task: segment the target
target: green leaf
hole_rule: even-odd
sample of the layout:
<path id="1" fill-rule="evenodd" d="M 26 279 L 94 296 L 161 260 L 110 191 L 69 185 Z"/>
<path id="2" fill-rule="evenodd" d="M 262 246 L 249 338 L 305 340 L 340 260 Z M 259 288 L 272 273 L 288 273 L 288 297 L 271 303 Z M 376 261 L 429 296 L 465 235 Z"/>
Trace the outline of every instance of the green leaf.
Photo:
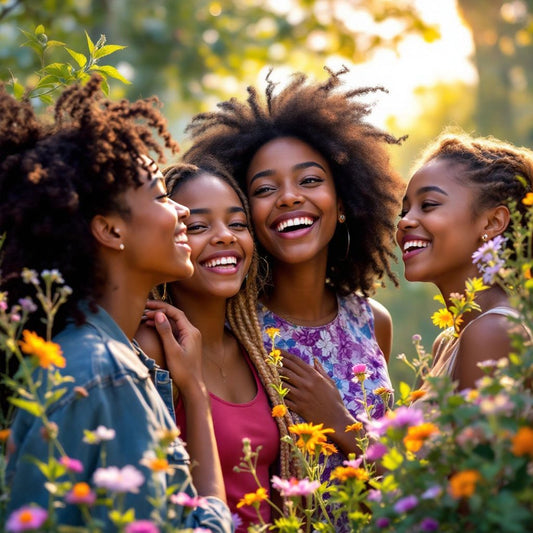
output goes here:
<path id="1" fill-rule="evenodd" d="M 23 85 L 17 82 L 13 82 L 13 93 L 15 97 L 16 98 L 20 100 L 24 95 L 25 91 L 25 89 Z"/>
<path id="2" fill-rule="evenodd" d="M 60 41 L 53 40 L 49 40 L 47 43 L 47 46 L 48 48 L 61 46 L 65 46 L 65 43 Z"/>
<path id="3" fill-rule="evenodd" d="M 43 408 L 38 402 L 26 400 L 19 398 L 10 397 L 9 399 L 10 403 L 24 410 L 37 417 L 42 416 L 43 412 Z"/>
<path id="4" fill-rule="evenodd" d="M 403 457 L 396 448 L 392 448 L 385 455 L 382 460 L 383 467 L 387 469 L 392 471 L 397 469 L 403 462 Z"/>
<path id="5" fill-rule="evenodd" d="M 122 76 L 118 70 L 114 67 L 109 65 L 104 65 L 102 66 L 94 66 L 89 70 L 100 72 L 110 77 L 118 80 L 126 84 L 130 84 L 131 82 Z"/>
<path id="6" fill-rule="evenodd" d="M 47 406 L 48 405 L 50 405 L 57 401 L 67 392 L 67 391 L 66 387 L 62 389 L 56 390 L 52 392 L 52 391 L 47 392 L 45 396 Z"/>
<path id="7" fill-rule="evenodd" d="M 89 52 L 92 57 L 95 49 L 95 48 L 94 44 L 89 35 L 87 32 L 88 31 L 85 31 Z"/>
<path id="8" fill-rule="evenodd" d="M 401 381 L 399 385 L 400 398 L 402 399 L 406 399 L 409 395 L 411 392 L 411 387 L 406 383 L 402 381 Z"/>
<path id="9" fill-rule="evenodd" d="M 34 87 L 34 91 L 35 89 L 52 87 L 56 85 L 60 82 L 57 76 L 51 75 L 45 75 L 44 77 L 40 79 L 36 86 Z"/>
<path id="10" fill-rule="evenodd" d="M 73 50 L 67 47 L 65 47 L 65 49 L 74 59 L 79 66 L 79 67 L 83 68 L 86 64 L 87 63 L 87 59 L 83 54 L 76 52 Z"/>
<path id="11" fill-rule="evenodd" d="M 94 52 L 94 58 L 97 59 L 111 54 L 115 52 L 126 48 L 126 46 L 116 45 L 104 45 L 103 47 L 99 49 Z"/>
<path id="12" fill-rule="evenodd" d="M 45 29 L 43 25 L 41 24 L 39 24 L 35 29 L 34 34 L 36 35 L 40 35 L 45 33 Z"/>

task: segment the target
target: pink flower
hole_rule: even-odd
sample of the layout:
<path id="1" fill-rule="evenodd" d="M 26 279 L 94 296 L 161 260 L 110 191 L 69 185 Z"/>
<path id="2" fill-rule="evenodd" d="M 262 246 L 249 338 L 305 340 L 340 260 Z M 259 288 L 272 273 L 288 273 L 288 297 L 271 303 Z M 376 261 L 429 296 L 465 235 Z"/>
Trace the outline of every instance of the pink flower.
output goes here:
<path id="1" fill-rule="evenodd" d="M 144 482 L 144 477 L 142 473 L 134 467 L 130 465 L 127 465 L 121 469 L 116 467 L 98 468 L 93 475 L 93 480 L 96 486 L 101 488 L 105 488 L 111 491 L 122 493 L 127 492 L 138 493 L 140 487 Z"/>
<path id="2" fill-rule="evenodd" d="M 46 520 L 48 515 L 47 511 L 37 506 L 23 506 L 11 514 L 8 519 L 6 525 L 6 531 L 11 532 L 18 532 L 37 529 L 41 527 Z"/>
<path id="3" fill-rule="evenodd" d="M 66 467 L 67 469 L 68 470 L 75 473 L 79 473 L 83 472 L 83 466 L 81 462 L 78 460 L 64 456 L 59 459 L 59 463 Z"/>
<path id="4" fill-rule="evenodd" d="M 159 533 L 160 531 L 158 527 L 152 522 L 148 520 L 139 520 L 133 522 L 129 524 L 125 527 L 125 533 Z"/>
<path id="5" fill-rule="evenodd" d="M 198 507 L 202 508 L 206 507 L 208 503 L 206 499 L 200 496 L 195 496 L 193 497 L 184 492 L 180 492 L 170 496 L 170 501 L 175 504 L 182 506 L 193 508 L 193 509 Z"/>
<path id="6" fill-rule="evenodd" d="M 370 436 L 381 436 L 385 434 L 390 427 L 395 428 L 400 428 L 406 426 L 416 426 L 422 424 L 424 421 L 423 411 L 413 407 L 408 407 L 402 406 L 394 411 L 390 411 L 383 417 L 377 420 L 371 420 L 367 421 L 367 430 Z"/>
<path id="7" fill-rule="evenodd" d="M 360 457 L 356 459 L 344 460 L 342 465 L 354 468 L 359 468 L 361 463 L 363 459 L 364 458 Z"/>
<path id="8" fill-rule="evenodd" d="M 291 478 L 287 480 L 282 479 L 277 476 L 272 476 L 272 486 L 280 491 L 281 495 L 285 497 L 298 496 L 306 496 L 312 494 L 320 485 L 320 481 L 310 481 L 307 479 L 299 480 L 295 478 Z"/>
<path id="9" fill-rule="evenodd" d="M 74 504 L 81 504 L 90 505 L 94 504 L 96 498 L 96 494 L 91 490 L 89 485 L 85 482 L 81 482 L 75 484 L 71 490 L 65 495 L 65 499 L 67 503 Z"/>
<path id="10" fill-rule="evenodd" d="M 390 523 L 390 521 L 388 518 L 384 517 L 381 517 L 376 520 L 376 526 L 379 528 L 383 528 L 381 529 L 388 527 Z"/>
<path id="11" fill-rule="evenodd" d="M 380 459 L 387 453 L 388 449 L 386 445 L 377 441 L 376 443 L 372 444 L 367 448 L 365 456 L 368 461 L 376 461 Z"/>

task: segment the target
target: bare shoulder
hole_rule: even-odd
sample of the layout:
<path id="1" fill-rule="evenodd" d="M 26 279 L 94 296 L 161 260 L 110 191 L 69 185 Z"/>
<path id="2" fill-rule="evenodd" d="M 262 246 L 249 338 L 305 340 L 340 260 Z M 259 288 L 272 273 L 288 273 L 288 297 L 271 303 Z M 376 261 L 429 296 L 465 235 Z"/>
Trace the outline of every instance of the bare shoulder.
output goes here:
<path id="1" fill-rule="evenodd" d="M 372 311 L 374 319 L 375 334 L 379 345 L 388 363 L 392 347 L 392 331 L 393 327 L 391 314 L 381 303 L 369 297 L 368 301 Z"/>
<path id="2" fill-rule="evenodd" d="M 135 335 L 135 339 L 138 343 L 145 354 L 156 361 L 157 364 L 162 368 L 166 369 L 167 367 L 162 344 L 158 333 L 153 327 L 145 324 L 141 324 L 138 329 Z"/>
<path id="3" fill-rule="evenodd" d="M 496 360 L 507 357 L 511 349 L 511 343 L 509 334 L 514 324 L 506 316 L 495 314 L 487 314 L 474 321 L 465 329 L 461 335 L 454 378 L 459 380 L 459 388 L 461 389 L 474 386 L 476 380 L 483 376 L 483 372 L 478 368 L 478 363 L 491 359 Z"/>

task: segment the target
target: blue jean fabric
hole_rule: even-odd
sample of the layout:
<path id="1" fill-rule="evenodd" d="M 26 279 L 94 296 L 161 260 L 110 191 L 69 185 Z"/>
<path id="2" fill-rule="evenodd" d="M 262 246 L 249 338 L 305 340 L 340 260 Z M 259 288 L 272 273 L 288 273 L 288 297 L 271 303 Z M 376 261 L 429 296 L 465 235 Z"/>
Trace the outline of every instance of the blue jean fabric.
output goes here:
<path id="1" fill-rule="evenodd" d="M 155 477 L 140 461 L 146 451 L 155 449 L 158 432 L 163 429 L 176 429 L 172 404 L 172 385 L 167 371 L 158 368 L 136 345 L 132 345 L 119 327 L 102 308 L 96 313 L 87 312 L 87 322 L 81 326 L 69 325 L 53 340 L 61 346 L 67 364 L 62 374 L 74 377 L 74 382 L 65 384 L 68 390 L 48 411 L 49 420 L 57 424 L 59 440 L 67 456 L 80 460 L 84 466 L 84 472 L 76 475 L 76 480 L 91 483 L 93 474 L 98 467 L 132 465 L 143 473 L 146 480 L 137 493 L 126 492 L 124 509 L 134 508 L 136 519 L 149 519 L 153 508 L 148 500 L 164 493 L 170 485 L 176 485 L 175 492 L 185 492 L 192 496 L 197 495 L 189 471 L 189 457 L 179 437 L 168 447 L 168 462 L 174 469 L 172 474 L 160 474 Z M 12 426 L 11 437 L 16 450 L 9 459 L 7 476 L 11 489 L 10 512 L 32 502 L 46 509 L 49 495 L 44 486 L 45 478 L 34 464 L 27 460 L 28 455 L 47 463 L 48 457 L 48 446 L 41 435 L 41 421 L 25 411 L 19 411 Z M 215 532 L 232 532 L 231 515 L 226 505 L 219 498 L 207 497 L 207 507 L 190 510 L 175 505 L 175 516 L 169 519 L 173 526 L 181 528 L 205 528 Z M 95 445 L 83 442 L 84 430 L 94 430 L 101 425 L 116 430 L 115 439 Z M 68 504 L 56 510 L 60 524 L 82 525 L 82 518 L 77 506 Z M 105 532 L 114 530 L 108 518 L 109 509 L 96 505 L 91 513 L 105 524 Z M 80 395 L 74 387 L 83 387 L 89 395 Z M 106 465 L 102 464 L 102 446 L 105 446 Z M 165 517 L 167 509 L 163 508 L 158 511 Z"/>

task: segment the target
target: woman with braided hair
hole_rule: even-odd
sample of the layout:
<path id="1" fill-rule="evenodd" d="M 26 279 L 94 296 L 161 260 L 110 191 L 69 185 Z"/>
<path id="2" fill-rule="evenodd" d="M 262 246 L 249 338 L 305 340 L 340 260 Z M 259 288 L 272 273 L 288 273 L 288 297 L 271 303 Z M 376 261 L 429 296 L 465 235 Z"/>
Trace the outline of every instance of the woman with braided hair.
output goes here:
<path id="1" fill-rule="evenodd" d="M 280 441 L 280 436 L 288 435 L 288 427 L 292 422 L 289 413 L 273 418 L 270 408 L 280 402 L 272 385 L 279 385 L 280 379 L 276 367 L 268 363 L 256 312 L 258 258 L 254 246 L 247 199 L 234 180 L 216 160 L 207 158 L 196 164 L 177 164 L 163 170 L 170 198 L 188 207 L 191 214 L 185 219 L 194 272 L 191 278 L 169 283 L 159 290 L 167 304 L 157 300 L 147 303 L 147 320 L 136 335 L 137 340 L 146 352 L 163 366 L 172 362 L 165 359 L 151 319 L 155 309 L 172 309 L 168 302 L 180 309 L 200 332 L 203 340 L 202 367 L 211 402 L 214 427 L 229 507 L 239 518 L 236 531 L 245 533 L 250 525 L 257 522 L 257 513 L 252 506 L 237 506 L 243 495 L 257 491 L 257 482 L 249 472 L 237 472 L 243 453 L 243 437 L 249 438 L 252 450 L 258 450 L 257 476 L 263 487 L 268 488 L 273 473 L 287 478 L 291 475 L 288 444 Z M 188 433 L 184 402 L 180 394 L 176 404 L 176 419 L 186 442 Z M 263 500 L 260 510 L 264 523 L 272 522 L 271 509 Z"/>
<path id="2" fill-rule="evenodd" d="M 152 100 L 115 103 L 104 99 L 100 90 L 101 77 L 95 76 L 85 85 L 67 87 L 57 101 L 53 123 L 39 121 L 29 103 L 20 103 L 0 89 L 0 234 L 5 234 L 0 288 L 10 307 L 29 294 L 23 270 L 57 269 L 73 292 L 56 317 L 54 341 L 61 349 L 65 362 L 64 374 L 74 378 L 59 385 L 65 392 L 47 410 L 44 420 L 23 409 L 16 413 L 11 429 L 7 478 L 11 489 L 8 510 L 14 514 L 34 504 L 53 512 L 57 524 L 81 526 L 87 518 L 75 501 L 50 492 L 50 485 L 35 460 L 48 465 L 51 446 L 56 461 L 74 459 L 82 463 L 75 476 L 76 483 L 107 488 L 110 498 L 118 493 L 125 510 L 132 509 L 137 520 L 156 520 L 162 529 L 168 520 L 175 527 L 203 528 L 219 532 L 231 532 L 231 517 L 227 507 L 207 395 L 200 368 L 201 340 L 198 331 L 178 312 L 168 318 L 161 312 L 154 317 L 168 359 L 173 361 L 173 375 L 186 402 L 189 427 L 188 454 L 179 438 L 173 415 L 173 406 L 164 404 L 163 393 L 171 397 L 168 371 L 157 369 L 132 340 L 143 313 L 147 294 L 155 284 L 191 276 L 193 270 L 184 222 L 189 210 L 167 198 L 163 176 L 149 154 L 161 161 L 164 149 L 154 130 L 173 153 L 178 149 Z M 191 510 L 175 500 L 161 499 L 171 487 L 194 499 L 198 493 L 206 498 L 203 505 Z M 114 529 L 109 508 L 97 500 L 89 513 L 107 531 Z M 167 469 L 154 474 L 149 459 L 159 449 L 166 450 Z M 42 310 L 26 326 L 45 338 Z M 84 431 L 91 430 L 97 436 L 89 442 Z M 192 472 L 189 468 L 189 456 L 197 464 Z M 45 379 L 40 394 L 49 393 Z"/>
<path id="3" fill-rule="evenodd" d="M 509 228 L 511 221 L 509 206 L 512 201 L 523 217 L 527 208 L 521 201 L 533 188 L 533 152 L 525 148 L 520 148 L 494 138 L 472 137 L 462 132 L 445 131 L 426 148 L 414 166 L 415 170 L 407 187 L 397 233 L 397 239 L 402 251 L 406 280 L 430 282 L 436 285 L 447 305 L 451 305 L 450 294 L 464 293 L 466 281 L 481 274 L 473 260 L 504 246 L 504 234 Z M 479 362 L 508 357 L 511 347 L 509 332 L 518 314 L 511 306 L 505 290 L 492 279 L 501 266 L 497 262 L 483 273 L 484 282 L 490 286 L 475 297 L 480 309 L 463 314 L 458 333 L 452 325 L 438 336 L 433 345 L 433 366 L 429 376 L 449 375 L 459 390 L 474 387 L 476 381 L 484 375 Z M 510 239 L 505 245 L 509 247 L 513 245 Z"/>
<path id="4" fill-rule="evenodd" d="M 218 110 L 197 115 L 188 127 L 192 146 L 183 157 L 186 161 L 210 153 L 227 166 L 249 198 L 253 224 L 268 281 L 260 295 L 259 314 L 263 332 L 271 326 L 280 329 L 275 346 L 285 351 L 282 370 L 289 392 L 285 400 L 291 410 L 309 423 L 322 424 L 335 430 L 331 438 L 344 454 L 357 451 L 353 435 L 344 430 L 365 412 L 360 382 L 353 382 L 352 367 L 357 364 L 365 365 L 366 379 L 364 385 L 373 416 L 383 416 L 390 400 L 391 388 L 386 359 L 390 354 L 392 329 L 390 315 L 381 305 L 369 298 L 377 284 L 385 275 L 395 280 L 388 263 L 394 256 L 394 225 L 403 183 L 391 167 L 385 145 L 401 141 L 365 122 L 371 108 L 359 98 L 380 88 L 349 89 L 343 85 L 342 77 L 348 70 L 330 72 L 326 83 L 312 82 L 303 74 L 297 74 L 280 91 L 268 75 L 264 102 L 256 88 L 249 86 L 247 102 L 232 99 L 219 104 Z M 329 470 L 342 462 L 344 455 L 339 453 L 328 460 Z M 271 341 L 265 332 L 264 340 L 268 345 Z"/>

